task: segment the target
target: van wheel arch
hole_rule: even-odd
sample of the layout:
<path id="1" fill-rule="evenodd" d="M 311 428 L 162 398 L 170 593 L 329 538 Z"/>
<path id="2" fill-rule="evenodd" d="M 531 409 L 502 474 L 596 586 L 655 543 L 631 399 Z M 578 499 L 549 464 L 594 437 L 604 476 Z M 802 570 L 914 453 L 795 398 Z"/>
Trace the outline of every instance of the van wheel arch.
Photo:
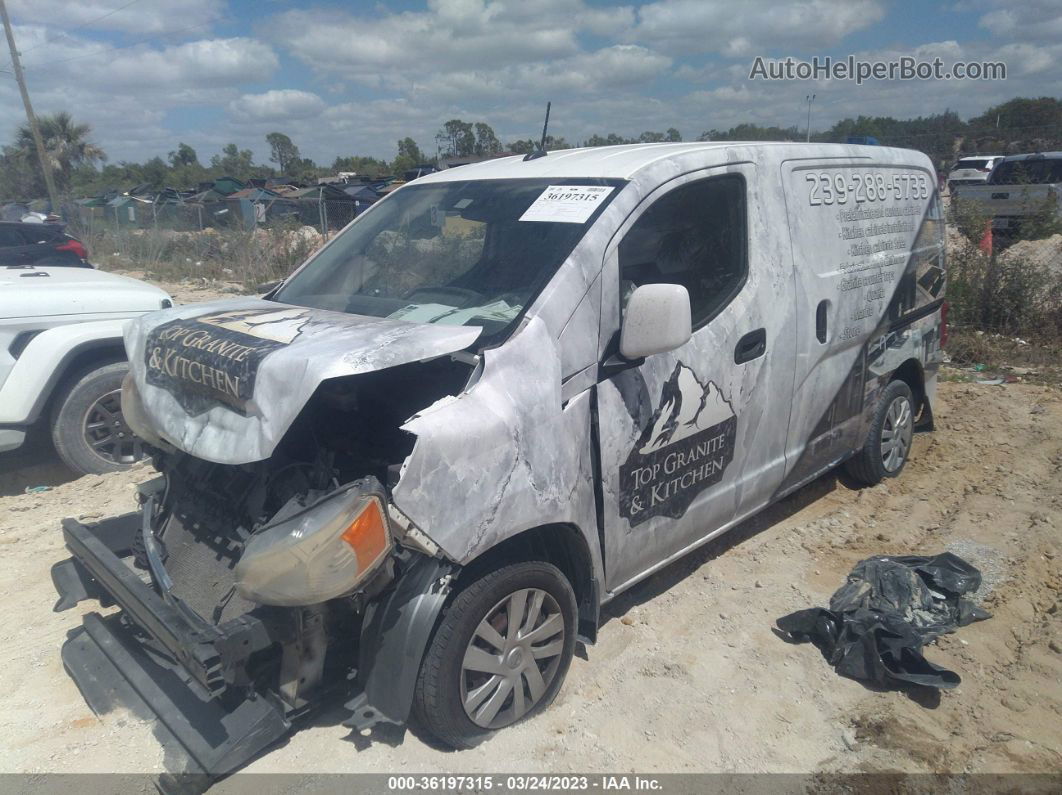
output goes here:
<path id="1" fill-rule="evenodd" d="M 491 570 L 517 562 L 542 561 L 553 564 L 565 575 L 575 592 L 578 615 L 578 636 L 581 641 L 591 644 L 595 643 L 600 611 L 600 586 L 594 572 L 593 558 L 585 536 L 575 525 L 558 523 L 533 527 L 505 539 L 479 555 L 460 570 L 454 592 L 459 591 L 462 583 L 473 582 Z"/>
<path id="2" fill-rule="evenodd" d="M 922 365 L 916 358 L 910 358 L 901 364 L 892 374 L 888 381 L 901 380 L 907 384 L 913 395 L 916 414 L 916 430 L 933 431 L 933 420 L 932 409 L 926 392 L 924 370 Z"/>

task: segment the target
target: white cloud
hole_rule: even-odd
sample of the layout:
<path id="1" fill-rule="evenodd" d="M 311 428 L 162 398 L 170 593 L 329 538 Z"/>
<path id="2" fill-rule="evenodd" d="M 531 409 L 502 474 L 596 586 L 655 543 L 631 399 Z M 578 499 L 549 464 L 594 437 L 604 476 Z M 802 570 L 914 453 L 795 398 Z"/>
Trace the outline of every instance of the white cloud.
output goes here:
<path id="1" fill-rule="evenodd" d="M 26 73 L 36 112 L 43 114 L 64 110 L 93 127 L 92 138 L 116 159 L 143 159 L 172 150 L 179 139 L 193 137 L 188 133 L 177 133 L 169 128 L 168 119 L 173 110 L 188 106 L 222 107 L 239 97 L 240 87 L 269 80 L 279 64 L 272 47 L 250 38 L 202 39 L 159 48 L 145 45 L 115 50 L 82 35 L 55 31 L 39 25 L 15 26 L 15 35 L 25 55 Z M 25 117 L 12 80 L 0 80 L 0 142 L 6 143 Z"/>
<path id="2" fill-rule="evenodd" d="M 582 31 L 604 36 L 618 35 L 633 25 L 635 12 L 627 5 L 609 9 L 588 7 L 582 0 L 541 0 L 532 4 L 521 0 L 429 0 L 426 11 L 357 15 L 330 10 L 297 10 L 278 15 L 263 26 L 272 39 L 317 71 L 338 73 L 363 81 L 376 79 L 383 71 L 397 76 L 443 74 L 453 71 L 481 71 L 572 56 L 581 52 L 577 34 Z"/>
<path id="3" fill-rule="evenodd" d="M 122 9 L 128 0 L 8 0 L 8 11 L 14 23 L 42 23 L 58 29 L 84 28 L 91 30 L 106 30 L 133 33 L 164 33 L 187 28 L 192 25 L 208 27 L 223 16 L 226 4 L 223 0 L 142 0 Z"/>
<path id="4" fill-rule="evenodd" d="M 1024 41 L 1062 41 L 1062 4 L 1055 0 L 1028 0 L 1019 4 L 1002 0 L 995 0 L 981 5 L 995 6 L 994 10 L 985 13 L 979 20 L 979 26 L 994 35 L 1003 38 L 1012 38 Z"/>
<path id="5" fill-rule="evenodd" d="M 291 89 L 269 90 L 260 94 L 245 94 L 228 104 L 229 111 L 235 116 L 257 121 L 281 121 L 307 118 L 319 115 L 327 106 L 323 99 L 314 93 Z"/>
<path id="6" fill-rule="evenodd" d="M 1062 95 L 1062 11 L 1057 0 L 1032 0 L 1020 6 L 1000 0 L 966 0 L 955 16 L 992 32 L 961 40 L 875 48 L 856 57 L 1006 61 L 1009 79 L 1003 82 L 767 82 L 747 80 L 753 56 L 843 55 L 846 37 L 863 30 L 860 40 L 873 38 L 887 8 L 894 17 L 905 13 L 903 5 L 882 0 L 798 0 L 782 3 L 705 0 L 655 0 L 635 10 L 631 5 L 610 7 L 594 0 L 423 0 L 412 10 L 397 13 L 366 3 L 321 7 L 260 3 L 263 20 L 237 38 L 222 38 L 199 30 L 115 50 L 113 46 L 150 37 L 138 31 L 172 30 L 219 20 L 227 8 L 223 0 L 143 0 L 91 27 L 76 28 L 128 0 L 8 0 L 18 22 L 16 30 L 38 113 L 65 109 L 94 126 L 93 138 L 117 159 L 143 159 L 172 150 L 181 139 L 197 148 L 203 161 L 230 140 L 265 157 L 264 134 L 277 129 L 289 134 L 305 155 L 328 164 L 338 153 L 393 157 L 396 139 L 410 134 L 427 151 L 434 152 L 434 134 L 447 118 L 491 123 L 503 142 L 540 135 L 545 101 L 553 100 L 551 132 L 572 142 L 612 131 L 626 136 L 677 126 L 689 139 L 710 128 L 724 129 L 742 122 L 804 127 L 806 116 L 805 94 L 814 92 L 813 126 L 819 130 L 848 115 L 918 116 L 952 110 L 966 117 L 1014 96 Z M 12 80 L 0 80 L 0 144 L 6 141 L 23 116 Z M 100 37 L 96 28 L 132 34 Z M 280 73 L 279 49 L 290 55 Z"/>
<path id="7" fill-rule="evenodd" d="M 754 0 L 738 3 L 727 0 L 660 0 L 638 9 L 638 23 L 634 32 L 638 40 L 651 42 L 672 52 L 719 53 L 733 57 L 743 56 L 781 46 L 788 49 L 826 47 L 837 43 L 850 33 L 870 27 L 884 17 L 884 8 L 881 0 L 807 0 L 779 3 L 768 0 Z"/>
<path id="8" fill-rule="evenodd" d="M 238 37 L 230 38 L 201 39 L 159 48 L 144 44 L 129 48 L 109 48 L 87 39 L 63 34 L 55 39 L 41 26 L 19 27 L 15 29 L 21 49 L 32 48 L 23 60 L 28 76 L 45 84 L 74 81 L 85 87 L 126 87 L 145 90 L 163 88 L 205 90 L 268 79 L 278 66 L 277 56 L 270 46 L 254 39 Z M 32 45 L 42 42 L 48 45 L 38 48 Z"/>

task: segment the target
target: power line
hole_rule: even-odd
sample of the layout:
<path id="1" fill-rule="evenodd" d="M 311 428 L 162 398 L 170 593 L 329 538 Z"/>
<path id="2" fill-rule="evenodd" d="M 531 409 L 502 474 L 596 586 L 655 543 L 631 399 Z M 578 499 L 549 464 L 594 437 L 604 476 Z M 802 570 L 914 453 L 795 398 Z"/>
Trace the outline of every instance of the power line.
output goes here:
<path id="1" fill-rule="evenodd" d="M 140 1 L 141 0 L 131 0 L 127 3 L 101 15 L 63 32 L 69 35 L 85 28 L 111 16 Z M 46 41 L 21 51 L 21 55 L 51 43 Z"/>

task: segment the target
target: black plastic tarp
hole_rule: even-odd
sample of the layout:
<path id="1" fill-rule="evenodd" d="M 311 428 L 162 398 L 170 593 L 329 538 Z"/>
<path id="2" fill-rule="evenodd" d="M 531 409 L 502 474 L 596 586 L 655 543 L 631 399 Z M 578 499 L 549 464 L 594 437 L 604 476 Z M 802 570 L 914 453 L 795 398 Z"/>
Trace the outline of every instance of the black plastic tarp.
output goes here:
<path id="1" fill-rule="evenodd" d="M 947 552 L 931 557 L 905 556 L 868 558 L 855 565 L 845 584 L 832 595 L 829 608 L 812 608 L 798 611 L 776 620 L 777 626 L 790 640 L 813 642 L 839 674 L 889 687 L 901 687 L 911 684 L 936 688 L 953 688 L 961 682 L 958 674 L 927 661 L 921 652 L 925 644 L 937 637 L 978 620 L 988 619 L 991 615 L 963 597 L 980 588 L 981 572 L 955 555 Z"/>

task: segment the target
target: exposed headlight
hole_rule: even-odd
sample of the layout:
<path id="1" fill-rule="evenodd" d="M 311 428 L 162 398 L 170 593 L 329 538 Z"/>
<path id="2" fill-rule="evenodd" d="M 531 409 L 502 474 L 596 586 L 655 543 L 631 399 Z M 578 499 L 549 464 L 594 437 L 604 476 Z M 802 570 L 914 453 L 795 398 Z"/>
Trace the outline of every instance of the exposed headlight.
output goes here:
<path id="1" fill-rule="evenodd" d="M 291 606 L 315 604 L 349 593 L 365 580 L 384 560 L 392 544 L 381 498 L 354 488 L 330 497 L 258 532 L 249 540 L 235 569 L 237 591 L 247 599 L 266 605 Z"/>

